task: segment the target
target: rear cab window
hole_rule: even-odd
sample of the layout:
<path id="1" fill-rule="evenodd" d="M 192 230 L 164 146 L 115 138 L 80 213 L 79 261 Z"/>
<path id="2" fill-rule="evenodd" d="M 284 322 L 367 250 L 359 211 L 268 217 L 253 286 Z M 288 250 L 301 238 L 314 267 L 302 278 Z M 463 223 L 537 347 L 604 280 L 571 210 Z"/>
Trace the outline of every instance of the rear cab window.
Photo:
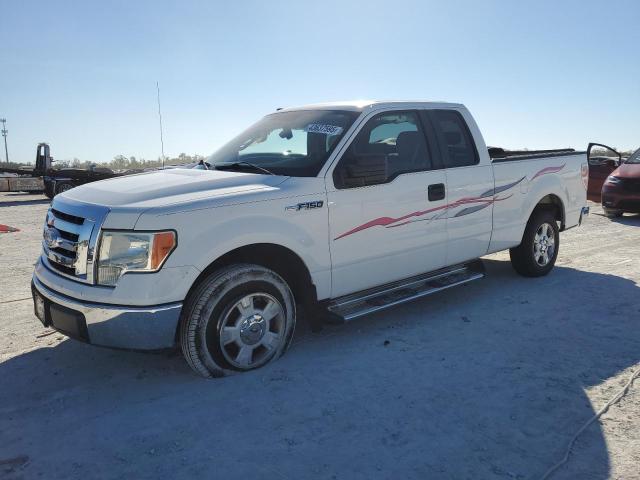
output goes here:
<path id="1" fill-rule="evenodd" d="M 475 143 L 466 122 L 463 117 L 458 111 L 452 110 L 439 110 L 427 110 L 427 115 L 433 127 L 440 150 L 443 163 L 445 168 L 453 168 L 471 166 L 479 163 L 479 157 Z"/>

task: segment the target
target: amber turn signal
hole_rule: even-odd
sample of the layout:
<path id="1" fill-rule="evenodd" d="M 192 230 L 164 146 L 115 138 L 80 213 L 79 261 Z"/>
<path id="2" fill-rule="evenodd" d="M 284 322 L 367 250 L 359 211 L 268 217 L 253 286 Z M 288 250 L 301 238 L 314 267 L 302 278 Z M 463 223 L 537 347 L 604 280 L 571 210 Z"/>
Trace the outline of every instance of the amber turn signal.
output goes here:
<path id="1" fill-rule="evenodd" d="M 153 242 L 150 263 L 150 268 L 153 270 L 157 270 L 162 264 L 176 246 L 176 237 L 175 232 L 171 231 L 156 233 L 153 237 Z"/>

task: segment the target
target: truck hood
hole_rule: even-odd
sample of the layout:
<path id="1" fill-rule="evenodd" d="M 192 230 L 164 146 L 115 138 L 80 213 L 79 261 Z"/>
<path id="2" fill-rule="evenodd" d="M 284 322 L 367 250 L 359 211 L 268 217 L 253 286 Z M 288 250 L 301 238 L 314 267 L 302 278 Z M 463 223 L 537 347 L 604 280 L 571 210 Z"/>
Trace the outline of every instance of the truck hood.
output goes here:
<path id="1" fill-rule="evenodd" d="M 166 170 L 120 177 L 91 183 L 79 186 L 61 194 L 65 198 L 79 202 L 106 206 L 116 210 L 121 208 L 141 210 L 227 196 L 232 196 L 254 191 L 269 190 L 285 181 L 289 177 L 238 172 L 211 170 L 179 169 Z"/>

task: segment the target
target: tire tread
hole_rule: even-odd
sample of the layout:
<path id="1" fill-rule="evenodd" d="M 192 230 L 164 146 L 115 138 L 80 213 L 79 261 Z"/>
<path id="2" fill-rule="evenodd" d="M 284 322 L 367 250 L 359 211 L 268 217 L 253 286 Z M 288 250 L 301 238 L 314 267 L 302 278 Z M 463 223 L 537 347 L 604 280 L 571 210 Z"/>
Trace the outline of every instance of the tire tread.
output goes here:
<path id="1" fill-rule="evenodd" d="M 203 279 L 200 283 L 188 296 L 182 314 L 179 333 L 181 349 L 188 364 L 196 373 L 207 378 L 224 376 L 236 372 L 218 364 L 211 357 L 206 364 L 199 346 L 202 344 L 201 333 L 201 323 L 207 308 L 212 308 L 210 301 L 217 291 L 222 289 L 237 276 L 254 271 L 262 273 L 268 272 L 289 288 L 285 281 L 273 271 L 259 265 L 249 264 L 234 264 L 220 269 L 213 272 Z M 295 303 L 293 309 L 294 326 L 295 324 Z"/>

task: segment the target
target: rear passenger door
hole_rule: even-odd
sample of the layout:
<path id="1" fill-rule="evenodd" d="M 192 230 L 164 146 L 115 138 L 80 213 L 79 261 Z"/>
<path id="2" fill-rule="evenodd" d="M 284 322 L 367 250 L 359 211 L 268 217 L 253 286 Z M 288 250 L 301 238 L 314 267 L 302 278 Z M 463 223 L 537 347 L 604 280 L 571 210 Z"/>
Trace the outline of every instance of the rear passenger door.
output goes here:
<path id="1" fill-rule="evenodd" d="M 451 265 L 477 258 L 487 253 L 491 237 L 492 227 L 494 176 L 492 167 L 481 136 L 474 121 L 466 110 L 443 109 L 425 110 L 435 133 L 440 154 L 445 168 L 448 193 L 447 232 L 448 236 L 447 265 Z M 472 129 L 477 132 L 476 139 L 472 133 Z M 479 151 L 482 147 L 482 159 Z"/>
<path id="2" fill-rule="evenodd" d="M 364 123 L 343 152 L 334 168 L 330 169 L 326 181 L 329 210 L 330 242 L 332 266 L 332 296 L 336 297 L 443 267 L 446 259 L 446 220 L 442 219 L 446 211 L 446 176 L 431 145 L 426 141 L 420 113 L 416 110 L 398 110 L 372 114 Z"/>

